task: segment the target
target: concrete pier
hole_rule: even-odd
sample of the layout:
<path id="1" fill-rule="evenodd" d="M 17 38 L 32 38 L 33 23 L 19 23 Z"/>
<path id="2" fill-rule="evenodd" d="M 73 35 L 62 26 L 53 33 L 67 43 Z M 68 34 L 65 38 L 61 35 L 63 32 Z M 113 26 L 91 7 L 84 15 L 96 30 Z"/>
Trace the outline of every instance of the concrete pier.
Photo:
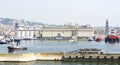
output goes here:
<path id="1" fill-rule="evenodd" d="M 70 54 L 72 55 L 67 55 L 63 56 L 62 61 L 120 61 L 120 54 L 88 54 L 82 55 Z"/>
<path id="2" fill-rule="evenodd" d="M 79 53 L 74 54 L 76 53 L 27 53 L 25 54 L 0 54 L 0 61 L 31 61 L 40 60 L 38 61 L 42 60 L 46 60 L 59 61 L 120 61 L 120 54 L 86 54 L 82 55 Z"/>

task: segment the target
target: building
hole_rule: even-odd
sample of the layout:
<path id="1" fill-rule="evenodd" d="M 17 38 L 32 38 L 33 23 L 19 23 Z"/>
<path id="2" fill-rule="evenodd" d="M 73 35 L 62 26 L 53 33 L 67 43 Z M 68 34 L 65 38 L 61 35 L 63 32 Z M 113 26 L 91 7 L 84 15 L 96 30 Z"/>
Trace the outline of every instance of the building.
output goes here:
<path id="1" fill-rule="evenodd" d="M 74 37 L 75 37 L 79 40 L 84 39 L 82 38 L 88 39 L 90 37 L 94 37 L 94 32 L 93 28 L 92 28 L 89 26 L 84 27 L 78 26 L 53 26 L 47 27 L 49 26 L 45 27 L 35 27 L 37 26 L 33 27 L 26 27 L 22 26 L 18 28 L 17 33 L 17 37 L 22 38 L 33 38 L 38 37 L 43 39 L 52 40 L 68 40 L 73 38 Z"/>
<path id="2" fill-rule="evenodd" d="M 22 26 L 18 28 L 17 33 L 17 37 L 21 39 L 30 39 L 34 38 L 34 34 L 35 30 L 31 28 L 27 27 L 24 27 Z"/>
<path id="3" fill-rule="evenodd" d="M 78 39 L 88 39 L 90 37 L 94 37 L 95 35 L 94 34 L 94 30 L 91 28 L 79 28 L 78 31 Z"/>
<path id="4" fill-rule="evenodd" d="M 42 28 L 44 29 L 42 30 L 40 35 L 44 38 L 47 39 L 70 39 L 72 37 L 72 33 L 71 30 L 72 32 L 71 28 L 57 27 L 44 27 L 46 28 Z"/>

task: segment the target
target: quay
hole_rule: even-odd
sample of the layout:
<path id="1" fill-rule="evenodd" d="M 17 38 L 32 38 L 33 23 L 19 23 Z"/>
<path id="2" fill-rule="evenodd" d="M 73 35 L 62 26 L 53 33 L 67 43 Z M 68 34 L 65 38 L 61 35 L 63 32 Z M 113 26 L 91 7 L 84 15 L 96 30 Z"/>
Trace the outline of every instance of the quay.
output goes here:
<path id="1" fill-rule="evenodd" d="M 17 61 L 21 62 L 34 61 L 40 61 L 47 60 L 50 61 L 48 60 L 53 61 L 120 61 L 120 54 L 83 54 L 83 55 L 79 53 L 66 53 L 60 52 L 62 53 L 33 53 L 19 54 L 0 54 L 0 61 Z"/>

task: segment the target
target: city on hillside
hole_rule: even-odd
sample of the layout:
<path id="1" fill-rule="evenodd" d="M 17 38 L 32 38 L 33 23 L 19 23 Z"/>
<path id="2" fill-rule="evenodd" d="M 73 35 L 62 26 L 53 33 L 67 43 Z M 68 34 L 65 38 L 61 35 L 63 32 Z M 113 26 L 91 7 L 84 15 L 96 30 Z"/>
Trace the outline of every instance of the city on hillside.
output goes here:
<path id="1" fill-rule="evenodd" d="M 0 36 L 8 35 L 9 36 L 14 36 L 15 38 L 26 39 L 33 39 L 42 38 L 44 40 L 68 40 L 72 39 L 79 40 L 86 40 L 91 37 L 93 38 L 97 37 L 101 37 L 103 39 L 105 38 L 106 24 L 100 27 L 93 27 L 90 25 L 79 25 L 77 24 L 73 25 L 68 23 L 68 24 L 66 23 L 62 25 L 56 25 L 46 24 L 35 22 L 27 21 L 23 20 L 19 20 L 7 18 L 0 18 Z M 120 32 L 120 28 L 118 27 L 110 27 L 109 25 L 109 30 L 112 31 L 110 30 L 114 30 L 115 34 L 117 34 L 119 37 Z M 107 19 L 106 21 L 108 21 Z"/>

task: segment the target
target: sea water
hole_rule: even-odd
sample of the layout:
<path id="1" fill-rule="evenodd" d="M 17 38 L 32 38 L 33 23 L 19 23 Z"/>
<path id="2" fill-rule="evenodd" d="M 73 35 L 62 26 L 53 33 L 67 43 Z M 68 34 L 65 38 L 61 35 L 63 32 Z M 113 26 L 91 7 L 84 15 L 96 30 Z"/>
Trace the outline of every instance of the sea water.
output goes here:
<path id="1" fill-rule="evenodd" d="M 21 46 L 23 47 L 27 47 L 27 50 L 22 50 L 10 52 L 8 51 L 7 46 L 9 46 L 9 44 L 1 45 L 0 46 L 0 54 L 18 54 L 31 53 L 35 53 L 50 52 L 63 52 L 67 53 L 72 51 L 77 50 L 81 48 L 97 48 L 102 49 L 102 51 L 106 54 L 110 53 L 111 54 L 120 54 L 120 43 L 113 44 L 105 43 L 103 42 L 105 41 L 100 42 L 90 41 L 92 42 L 85 41 L 81 41 L 72 43 L 68 41 L 49 41 L 33 40 L 28 40 L 26 41 L 21 41 Z M 113 65 L 119 65 L 120 63 L 118 62 L 72 62 L 56 61 L 33 61 L 31 62 L 0 62 L 0 65 L 110 65 L 108 64 Z"/>

